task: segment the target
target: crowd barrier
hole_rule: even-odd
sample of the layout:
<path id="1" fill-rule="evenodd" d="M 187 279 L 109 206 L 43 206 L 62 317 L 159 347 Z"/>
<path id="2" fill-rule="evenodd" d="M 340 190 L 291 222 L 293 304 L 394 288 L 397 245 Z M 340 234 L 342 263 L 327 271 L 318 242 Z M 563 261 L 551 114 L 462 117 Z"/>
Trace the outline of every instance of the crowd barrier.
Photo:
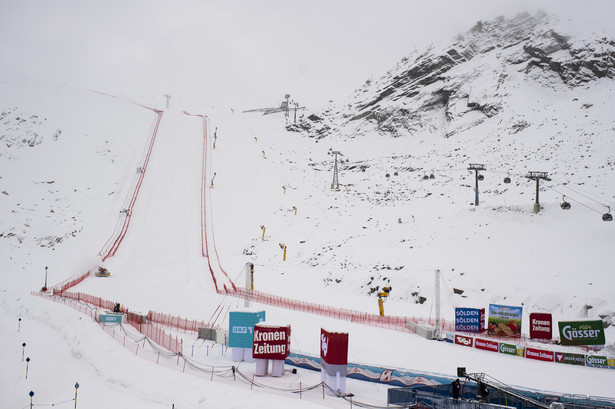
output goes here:
<path id="1" fill-rule="evenodd" d="M 85 273 L 81 275 L 76 277 L 72 277 L 57 285 L 53 287 L 52 291 L 54 295 L 56 294 L 60 294 L 70 288 L 80 283 L 91 275 L 91 269 Z"/>
<path id="2" fill-rule="evenodd" d="M 311 303 L 283 297 L 275 295 L 263 293 L 257 290 L 248 290 L 238 287 L 232 292 L 218 292 L 243 298 L 247 297 L 252 301 L 283 308 L 305 312 L 358 323 L 404 332 L 413 332 L 407 326 L 408 321 L 417 323 L 422 322 L 435 326 L 435 320 L 415 317 L 383 316 L 359 311 L 333 307 L 315 303 Z M 447 330 L 454 327 L 454 323 L 450 323 L 445 320 L 441 320 L 440 325 L 441 329 Z"/>
<path id="3" fill-rule="evenodd" d="M 126 321 L 143 335 L 174 354 L 183 354 L 183 341 L 178 337 L 174 337 L 166 332 L 158 326 L 144 320 L 143 315 L 136 313 L 130 311 L 124 307 L 120 307 L 120 312 L 126 314 Z M 116 303 L 87 294 L 64 292 L 60 295 L 40 292 L 32 292 L 33 295 L 37 295 L 50 300 L 68 305 L 81 312 L 88 315 L 98 322 L 100 322 L 98 308 L 102 309 L 112 311 Z"/>

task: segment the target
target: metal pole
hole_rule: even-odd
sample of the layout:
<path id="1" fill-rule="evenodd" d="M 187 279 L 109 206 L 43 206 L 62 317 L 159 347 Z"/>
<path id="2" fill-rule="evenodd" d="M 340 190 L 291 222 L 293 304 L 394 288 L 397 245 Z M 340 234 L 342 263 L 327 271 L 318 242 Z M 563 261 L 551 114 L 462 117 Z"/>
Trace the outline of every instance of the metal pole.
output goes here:
<path id="1" fill-rule="evenodd" d="M 478 206 L 479 204 L 479 198 L 478 179 L 478 170 L 475 169 L 475 206 Z"/>
<path id="2" fill-rule="evenodd" d="M 75 395 L 74 402 L 75 400 L 74 409 L 78 408 L 77 407 L 77 391 L 79 387 L 79 385 L 77 382 L 75 385 Z"/>

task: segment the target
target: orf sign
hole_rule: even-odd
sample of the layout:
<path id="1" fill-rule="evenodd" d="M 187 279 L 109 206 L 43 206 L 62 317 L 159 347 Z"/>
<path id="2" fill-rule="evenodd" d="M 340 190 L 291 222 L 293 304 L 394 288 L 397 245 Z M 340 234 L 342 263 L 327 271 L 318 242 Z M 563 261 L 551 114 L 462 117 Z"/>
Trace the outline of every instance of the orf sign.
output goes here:
<path id="1" fill-rule="evenodd" d="M 539 339 L 546 339 L 548 340 L 552 339 L 552 314 L 548 313 L 530 313 L 530 338 Z"/>
<path id="2" fill-rule="evenodd" d="M 290 326 L 270 326 L 262 324 L 257 324 L 254 326 L 253 347 L 253 357 L 256 359 L 264 359 L 283 360 L 287 358 L 290 352 Z"/>
<path id="3" fill-rule="evenodd" d="M 604 345 L 605 343 L 604 326 L 602 320 L 596 320 L 594 321 L 584 321 L 562 322 L 558 322 L 561 345 Z"/>

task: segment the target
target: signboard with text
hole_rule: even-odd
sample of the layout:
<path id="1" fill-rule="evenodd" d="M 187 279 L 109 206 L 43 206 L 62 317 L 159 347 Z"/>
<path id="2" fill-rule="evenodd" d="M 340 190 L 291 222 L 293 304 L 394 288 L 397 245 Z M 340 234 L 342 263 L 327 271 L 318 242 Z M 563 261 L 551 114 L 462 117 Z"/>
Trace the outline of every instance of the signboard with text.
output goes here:
<path id="1" fill-rule="evenodd" d="M 454 343 L 460 345 L 471 347 L 473 347 L 474 343 L 474 338 L 461 335 L 457 334 L 455 334 Z"/>
<path id="2" fill-rule="evenodd" d="M 498 352 L 499 350 L 499 343 L 495 341 L 487 340 L 476 338 L 475 341 L 475 348 L 494 352 Z"/>
<path id="3" fill-rule="evenodd" d="M 467 308 L 455 308 L 455 331 L 462 332 L 468 332 L 479 333 L 483 331 L 485 326 L 485 309 Z"/>
<path id="4" fill-rule="evenodd" d="M 525 354 L 526 358 L 538 360 L 543 361 L 553 362 L 554 360 L 554 352 L 552 351 L 542 350 L 534 348 L 531 348 L 527 347 L 525 351 Z"/>
<path id="5" fill-rule="evenodd" d="M 522 311 L 522 307 L 505 306 L 501 305 L 489 304 L 488 334 L 497 336 L 513 338 L 520 338 L 521 332 Z"/>
<path id="6" fill-rule="evenodd" d="M 271 326 L 259 323 L 254 326 L 253 349 L 252 354 L 254 359 L 264 359 L 283 360 L 287 358 L 290 352 L 290 340 L 291 330 L 290 325 L 286 326 Z"/>
<path id="7" fill-rule="evenodd" d="M 559 363 L 584 366 L 585 364 L 585 355 L 581 354 L 569 353 L 555 352 L 555 363 Z"/>
<path id="8" fill-rule="evenodd" d="M 552 338 L 552 313 L 531 313 L 529 318 L 530 320 L 530 338 L 538 339 L 551 340 Z"/>
<path id="9" fill-rule="evenodd" d="M 561 345 L 604 345 L 605 343 L 604 326 L 602 320 L 596 320 L 592 321 L 578 321 L 558 322 Z"/>
<path id="10" fill-rule="evenodd" d="M 229 346 L 235 348 L 252 348 L 253 344 L 253 337 L 254 325 L 265 320 L 265 311 L 254 312 L 248 311 L 229 311 Z"/>

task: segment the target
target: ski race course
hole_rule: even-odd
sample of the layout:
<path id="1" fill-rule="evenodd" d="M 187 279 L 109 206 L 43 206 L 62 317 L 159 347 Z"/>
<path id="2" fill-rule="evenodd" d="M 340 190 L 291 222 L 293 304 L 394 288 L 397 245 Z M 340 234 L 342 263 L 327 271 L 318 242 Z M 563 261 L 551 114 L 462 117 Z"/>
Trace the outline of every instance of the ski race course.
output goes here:
<path id="1" fill-rule="evenodd" d="M 195 341 L 199 328 L 228 328 L 228 312 L 241 306 L 248 300 L 271 313 L 275 322 L 293 321 L 293 330 L 299 334 L 312 333 L 313 341 L 301 341 L 286 362 L 294 366 L 318 369 L 316 329 L 324 326 L 366 338 L 366 347 L 357 345 L 353 357 L 370 364 L 354 364 L 350 377 L 395 386 L 448 384 L 455 377 L 456 366 L 472 366 L 472 362 L 485 360 L 494 361 L 488 366 L 513 365 L 517 371 L 547 373 L 551 370 L 574 377 L 579 370 L 590 380 L 599 373 L 613 374 L 608 369 L 578 368 L 494 354 L 444 342 L 427 341 L 411 333 L 407 322 L 435 324 L 434 317 L 385 316 L 345 307 L 344 300 L 335 298 L 334 291 L 324 290 L 327 296 L 314 298 L 311 290 L 305 289 L 305 299 L 285 295 L 285 283 L 268 283 L 276 293 L 244 289 L 245 267 L 229 273 L 222 262 L 239 251 L 232 237 L 237 234 L 249 234 L 262 241 L 272 239 L 254 228 L 263 222 L 254 216 L 264 211 L 254 197 L 260 195 L 278 195 L 282 207 L 290 208 L 293 191 L 300 187 L 289 185 L 277 171 L 267 166 L 267 155 L 282 155 L 287 148 L 255 131 L 249 124 L 254 118 L 235 119 L 242 114 L 224 112 L 216 121 L 196 111 L 162 110 L 138 104 L 141 109 L 149 112 L 151 124 L 138 159 L 133 163 L 134 174 L 126 175 L 113 211 L 117 216 L 115 227 L 98 253 L 99 260 L 112 272 L 109 278 L 94 277 L 97 265 L 52 287 L 49 292 L 33 291 L 34 295 L 70 306 L 98 321 L 119 302 L 129 324 L 99 325 L 111 337 L 136 355 L 172 369 L 224 383 L 242 381 L 250 389 L 261 387 L 279 394 L 290 393 L 313 402 L 326 397 L 317 376 L 303 375 L 313 383 L 294 379 L 289 386 L 271 378 L 256 381 L 250 364 L 232 365 L 223 344 L 206 344 Z M 374 352 L 387 336 L 403 350 L 423 350 L 449 357 L 449 369 L 444 375 L 420 370 L 421 363 L 387 354 L 380 365 Z M 376 407 L 384 405 L 386 388 L 375 390 L 359 381 L 350 381 L 349 388 L 355 395 L 355 403 Z M 449 333 L 449 340 L 454 340 L 454 322 L 441 319 L 441 333 Z M 520 387 L 542 391 L 539 374 Z M 345 397 L 337 403 L 327 398 L 325 406 L 344 407 L 353 401 Z M 232 171 L 243 163 L 254 163 L 247 174 Z M 333 300 L 335 305 L 307 301 L 322 298 Z M 521 346 L 536 346 L 523 337 L 517 344 Z M 600 387 L 603 377 L 599 374 L 597 391 L 609 390 Z M 272 181 L 268 184 L 256 183 L 264 177 Z M 162 308 L 164 312 L 152 311 L 152 304 Z M 116 98 L 102 93 L 98 98 Z M 473 340 L 472 334 L 457 334 Z M 410 363 L 397 366 L 392 361 Z M 293 313 L 301 318 L 295 324 Z M 306 337 L 298 335 L 293 342 Z M 410 347 L 404 346 L 411 337 Z M 348 305 L 360 305 L 351 300 Z"/>

